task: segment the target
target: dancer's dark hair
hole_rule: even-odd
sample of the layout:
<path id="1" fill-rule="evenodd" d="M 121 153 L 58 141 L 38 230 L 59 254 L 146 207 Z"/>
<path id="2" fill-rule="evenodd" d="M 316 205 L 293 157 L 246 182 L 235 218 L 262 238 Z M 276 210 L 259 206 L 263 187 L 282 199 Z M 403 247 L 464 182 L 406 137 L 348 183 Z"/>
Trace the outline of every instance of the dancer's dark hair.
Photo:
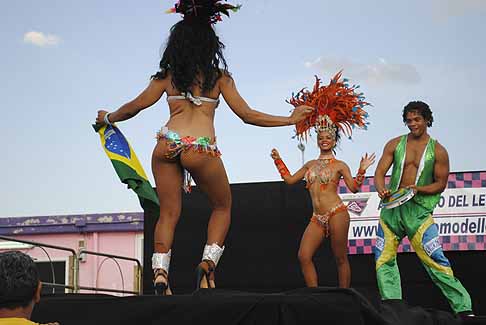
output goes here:
<path id="1" fill-rule="evenodd" d="M 177 12 L 184 14 L 184 19 L 177 23 L 171 28 L 169 37 L 159 65 L 160 71 L 151 77 L 157 79 L 164 79 L 170 73 L 172 80 L 173 86 L 181 92 L 190 92 L 195 86 L 201 88 L 203 93 L 211 90 L 215 85 L 217 80 L 224 74 L 229 75 L 228 68 L 223 52 L 225 46 L 220 40 L 213 27 L 215 17 L 220 17 L 220 13 L 227 14 L 227 11 L 219 1 L 203 0 L 194 1 L 180 1 L 176 6 Z"/>

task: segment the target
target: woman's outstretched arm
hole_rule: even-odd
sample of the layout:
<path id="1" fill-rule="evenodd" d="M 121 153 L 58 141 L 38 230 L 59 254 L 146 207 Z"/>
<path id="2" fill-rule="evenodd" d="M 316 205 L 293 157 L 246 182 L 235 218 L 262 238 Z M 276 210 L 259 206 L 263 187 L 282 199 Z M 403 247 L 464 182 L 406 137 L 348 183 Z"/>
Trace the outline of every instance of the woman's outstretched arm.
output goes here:
<path id="1" fill-rule="evenodd" d="M 236 87 L 234 80 L 229 75 L 224 75 L 219 81 L 219 88 L 226 102 L 233 112 L 243 121 L 248 124 L 265 127 L 275 127 L 280 126 L 293 125 L 299 122 L 315 110 L 311 106 L 300 106 L 294 109 L 294 110 L 290 116 L 275 116 L 252 109 L 240 95 Z"/>
<path id="2" fill-rule="evenodd" d="M 153 79 L 145 89 L 134 99 L 121 106 L 118 110 L 110 113 L 104 110 L 99 110 L 96 120 L 96 124 L 106 124 L 106 122 L 112 123 L 126 120 L 131 118 L 138 114 L 142 110 L 151 106 L 160 99 L 166 89 L 167 83 L 166 79 L 163 80 Z M 110 114 L 109 115 L 105 117 L 106 114 Z"/>

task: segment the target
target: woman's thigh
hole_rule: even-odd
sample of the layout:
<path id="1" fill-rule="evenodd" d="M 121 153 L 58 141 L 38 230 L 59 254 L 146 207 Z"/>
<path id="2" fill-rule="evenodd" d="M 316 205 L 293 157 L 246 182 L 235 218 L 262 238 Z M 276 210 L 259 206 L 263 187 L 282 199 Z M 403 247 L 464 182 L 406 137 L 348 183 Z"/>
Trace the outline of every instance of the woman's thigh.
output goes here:
<path id="1" fill-rule="evenodd" d="M 302 237 L 298 254 L 300 259 L 307 259 L 311 258 L 322 243 L 325 237 L 325 232 L 323 228 L 317 224 L 313 222 L 309 222 L 308 226 L 306 228 Z"/>
<path id="2" fill-rule="evenodd" d="M 349 212 L 345 211 L 337 214 L 331 217 L 329 221 L 331 241 L 331 247 L 335 256 L 343 256 L 347 255 L 348 235 L 350 220 Z"/>
<path id="3" fill-rule="evenodd" d="M 206 193 L 213 208 L 230 209 L 231 207 L 231 193 L 227 175 L 221 158 L 205 153 L 201 153 L 189 150 L 181 154 L 181 165 L 190 172 L 196 183 L 204 193 Z"/>
<path id="4" fill-rule="evenodd" d="M 165 156 L 168 150 L 167 145 L 165 140 L 159 140 L 152 154 L 152 170 L 154 177 L 158 196 L 160 204 L 160 210 L 162 214 L 167 214 L 173 217 L 178 217 L 181 210 L 181 191 L 183 180 L 183 171 L 178 158 L 170 159 Z"/>

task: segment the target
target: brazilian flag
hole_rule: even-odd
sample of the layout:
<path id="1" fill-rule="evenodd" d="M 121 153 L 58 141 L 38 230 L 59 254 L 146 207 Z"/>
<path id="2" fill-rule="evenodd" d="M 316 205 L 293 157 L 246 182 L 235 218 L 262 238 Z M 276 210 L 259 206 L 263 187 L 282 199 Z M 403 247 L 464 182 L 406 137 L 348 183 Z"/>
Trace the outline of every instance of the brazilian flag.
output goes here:
<path id="1" fill-rule="evenodd" d="M 155 191 L 151 185 L 134 151 L 126 139 L 117 126 L 113 125 L 93 125 L 93 127 L 100 136 L 102 146 L 112 163 L 114 168 L 120 179 L 124 183 L 137 194 L 141 205 L 145 212 L 151 215 L 158 215 L 159 209 L 159 201 Z"/>

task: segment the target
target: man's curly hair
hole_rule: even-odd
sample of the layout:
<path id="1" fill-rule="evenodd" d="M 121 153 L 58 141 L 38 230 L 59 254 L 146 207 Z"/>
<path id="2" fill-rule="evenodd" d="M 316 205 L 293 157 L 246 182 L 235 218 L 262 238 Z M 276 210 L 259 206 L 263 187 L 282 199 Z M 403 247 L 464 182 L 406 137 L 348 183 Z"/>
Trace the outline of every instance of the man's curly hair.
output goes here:
<path id="1" fill-rule="evenodd" d="M 427 104 L 421 101 L 411 101 L 404 107 L 402 116 L 403 118 L 403 122 L 406 123 L 406 117 L 407 113 L 412 112 L 414 112 L 421 115 L 427 122 L 427 127 L 431 127 L 433 123 L 433 117 L 432 112 Z"/>

